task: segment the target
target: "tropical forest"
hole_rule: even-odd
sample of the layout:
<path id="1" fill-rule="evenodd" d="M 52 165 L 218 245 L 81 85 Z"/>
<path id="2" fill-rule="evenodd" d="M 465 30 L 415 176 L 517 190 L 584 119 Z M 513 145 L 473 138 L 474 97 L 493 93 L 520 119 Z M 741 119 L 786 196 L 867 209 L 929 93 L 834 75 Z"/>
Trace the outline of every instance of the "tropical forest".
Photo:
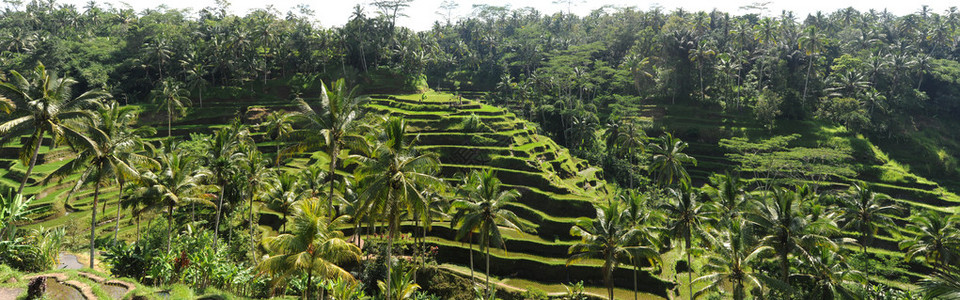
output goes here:
<path id="1" fill-rule="evenodd" d="M 919 3 L 908 13 L 893 13 L 882 6 L 797 13 L 767 9 L 768 1 L 733 11 L 607 6 L 587 11 L 575 0 L 554 1 L 564 10 L 543 11 L 518 4 L 503 6 L 447 0 L 435 8 L 428 28 L 417 31 L 401 24 L 416 0 L 376 0 L 355 4 L 344 24 L 322 23 L 313 16 L 328 4 L 323 1 L 282 11 L 271 5 L 238 13 L 224 0 L 202 9 L 161 6 L 137 11 L 127 4 L 5 0 L 0 8 L 0 299 L 322 299 L 327 300 L 540 299 L 960 299 L 960 9 L 935 9 Z"/>

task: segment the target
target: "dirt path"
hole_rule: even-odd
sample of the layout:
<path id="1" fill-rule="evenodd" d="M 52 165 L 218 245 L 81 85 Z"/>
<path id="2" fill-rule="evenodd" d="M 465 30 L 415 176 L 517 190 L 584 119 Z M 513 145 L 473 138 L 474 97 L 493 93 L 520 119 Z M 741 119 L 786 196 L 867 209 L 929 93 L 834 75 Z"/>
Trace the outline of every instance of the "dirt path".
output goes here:
<path id="1" fill-rule="evenodd" d="M 0 288 L 0 299 L 15 299 L 24 292 L 24 289 L 20 288 Z"/>
<path id="2" fill-rule="evenodd" d="M 69 270 L 79 269 L 83 268 L 84 264 L 80 263 L 78 258 L 76 255 L 64 252 L 59 253 L 59 259 L 60 263 L 57 269 L 71 269 Z"/>

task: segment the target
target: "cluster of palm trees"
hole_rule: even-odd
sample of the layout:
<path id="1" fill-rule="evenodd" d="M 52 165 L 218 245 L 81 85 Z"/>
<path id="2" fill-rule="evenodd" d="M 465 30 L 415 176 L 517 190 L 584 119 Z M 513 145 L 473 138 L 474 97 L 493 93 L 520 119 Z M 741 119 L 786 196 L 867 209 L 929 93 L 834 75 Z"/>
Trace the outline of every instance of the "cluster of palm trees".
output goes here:
<path id="1" fill-rule="evenodd" d="M 251 237 L 257 220 L 255 200 L 265 204 L 262 209 L 272 210 L 282 215 L 280 236 L 263 239 L 262 249 L 268 256 L 259 266 L 279 282 L 300 271 L 310 277 L 354 279 L 335 264 L 360 258 L 359 246 L 346 242 L 341 232 L 351 220 L 358 236 L 364 220 L 371 224 L 366 230 L 377 230 L 377 224 L 386 223 L 386 257 L 393 257 L 393 246 L 403 220 L 413 220 L 425 230 L 434 222 L 451 217 L 463 238 L 477 235 L 489 257 L 489 247 L 503 244 L 499 228 L 527 229 L 503 206 L 520 196 L 516 191 L 503 191 L 493 171 L 479 171 L 463 176 L 463 185 L 450 194 L 448 184 L 438 177 L 440 162 L 435 154 L 417 152 L 402 118 L 363 120 L 359 105 L 365 100 L 341 80 L 323 88 L 317 104 L 298 99 L 298 112 L 276 112 L 255 128 L 237 120 L 210 136 L 194 136 L 191 141 L 178 142 L 168 139 L 156 145 L 143 140 L 157 132 L 149 127 L 134 128 L 138 110 L 112 102 L 109 94 L 94 90 L 72 98 L 71 79 L 59 78 L 41 65 L 28 77 L 12 72 L 14 80 L 2 84 L 3 105 L 13 116 L 0 126 L 4 142 L 28 135 L 20 157 L 29 165 L 25 178 L 29 177 L 44 137 L 51 136 L 55 144 L 67 144 L 77 155 L 42 179 L 44 184 L 79 174 L 67 197 L 88 186 L 93 189 L 90 230 L 90 263 L 92 268 L 96 249 L 97 208 L 102 188 L 116 184 L 120 192 L 113 236 L 117 237 L 123 204 L 137 220 L 137 236 L 139 240 L 140 216 L 147 212 L 166 213 L 167 228 L 167 250 L 176 231 L 175 214 L 189 207 L 190 221 L 213 230 L 213 248 L 217 250 L 222 218 L 230 212 L 247 212 Z M 296 175 L 278 168 L 281 161 L 299 152 L 322 150 L 328 154 L 328 164 L 311 166 Z M 259 151 L 250 131 L 263 128 L 278 145 L 277 157 L 272 161 Z M 181 96 L 170 96 L 165 89 L 157 96 L 163 100 L 158 106 L 175 107 Z M 394 290 L 391 269 L 395 262 L 388 262 L 385 282 L 387 299 Z M 251 255 L 255 260 L 258 246 L 251 243 Z M 212 214 L 212 227 L 203 221 Z M 168 108 L 167 115 L 178 113 Z M 349 167 L 340 166 L 341 158 Z M 18 191 L 26 186 L 26 178 Z"/>
<path id="2" fill-rule="evenodd" d="M 661 254 L 682 245 L 687 258 L 685 270 L 678 268 L 678 272 L 688 272 L 688 299 L 694 299 L 716 291 L 736 299 L 759 297 L 828 299 L 835 298 L 864 298 L 874 283 L 870 276 L 879 275 L 872 265 L 868 246 L 882 230 L 900 237 L 896 221 L 904 212 L 886 197 L 858 184 L 845 191 L 818 195 L 806 186 L 761 188 L 748 192 L 746 182 L 734 175 L 713 175 L 709 184 L 697 189 L 684 184 L 667 190 L 666 199 L 628 191 L 615 198 L 596 205 L 596 219 L 583 219 L 570 232 L 582 240 L 570 248 L 570 263 L 587 257 L 604 260 L 602 271 L 611 299 L 613 299 L 613 271 L 622 264 L 637 268 L 648 266 L 660 268 Z M 957 217 L 930 211 L 926 211 L 909 218 L 904 232 L 917 233 L 912 237 L 904 237 L 899 245 L 908 261 L 921 256 L 940 274 L 930 280 L 929 291 L 938 295 L 956 295 L 956 281 L 951 272 L 956 272 L 959 251 Z M 848 259 L 858 253 L 857 259 Z M 701 275 L 694 280 L 693 273 Z"/>

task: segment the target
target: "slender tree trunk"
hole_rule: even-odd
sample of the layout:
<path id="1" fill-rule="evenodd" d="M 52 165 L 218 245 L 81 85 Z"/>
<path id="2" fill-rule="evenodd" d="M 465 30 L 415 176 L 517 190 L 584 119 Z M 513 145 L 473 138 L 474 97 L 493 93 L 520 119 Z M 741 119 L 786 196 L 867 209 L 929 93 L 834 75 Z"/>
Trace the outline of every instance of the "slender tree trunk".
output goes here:
<path id="1" fill-rule="evenodd" d="M 93 184 L 95 184 L 94 193 L 93 208 L 91 211 L 90 251 L 90 259 L 89 257 L 90 268 L 93 269 L 94 267 L 95 245 L 95 231 L 97 222 L 96 221 L 96 208 L 98 201 L 99 192 L 100 184 L 100 176 L 97 176 L 97 181 Z"/>
<path id="2" fill-rule="evenodd" d="M 785 283 L 789 284 L 789 265 L 788 254 L 786 253 L 782 253 L 779 258 L 779 262 L 781 269 L 781 280 Z"/>
<path id="3" fill-rule="evenodd" d="M 171 241 L 171 233 L 173 229 L 172 218 L 172 214 L 174 209 L 174 205 L 170 204 L 169 206 L 168 204 L 168 215 L 167 219 L 168 223 L 167 237 L 167 241 L 166 250 L 168 253 L 170 251 Z"/>
<path id="4" fill-rule="evenodd" d="M 493 290 L 490 284 L 490 261 L 489 242 L 488 240 L 486 247 L 485 245 L 486 257 L 486 283 L 488 295 L 487 299 L 492 299 L 493 294 Z"/>
<path id="5" fill-rule="evenodd" d="M 253 200 L 253 196 L 249 195 L 250 199 L 249 200 L 249 227 L 251 242 L 251 253 L 255 261 L 257 260 L 256 249 L 256 240 L 258 240 L 254 238 L 254 223 Z"/>
<path id="6" fill-rule="evenodd" d="M 329 177 L 329 187 L 328 204 L 330 211 L 330 217 L 333 218 L 335 214 L 334 211 L 333 199 L 334 197 L 334 190 L 335 174 L 337 158 L 339 150 L 338 148 L 337 141 L 333 141 L 331 148 L 330 156 Z"/>
<path id="7" fill-rule="evenodd" d="M 137 215 L 136 219 L 136 223 L 137 229 L 136 228 L 137 234 L 137 241 L 139 244 L 140 238 L 140 223 L 141 219 L 140 215 Z M 131 214 L 133 214 L 133 211 L 131 211 Z"/>
<path id="8" fill-rule="evenodd" d="M 119 186 L 119 190 L 117 208 L 117 216 L 115 222 L 115 231 L 114 240 L 117 240 L 118 236 L 120 220 L 121 216 L 121 205 L 123 190 L 124 180 L 120 179 L 118 180 Z"/>
<path id="9" fill-rule="evenodd" d="M 472 234 L 468 236 L 468 241 L 470 244 L 469 256 L 470 260 L 471 277 L 471 281 L 474 286 L 476 285 L 474 271 L 474 258 L 473 245 Z"/>
<path id="10" fill-rule="evenodd" d="M 635 300 L 638 300 L 638 267 L 635 261 L 634 264 L 634 292 Z"/>
<path id="11" fill-rule="evenodd" d="M 311 293 L 313 285 L 312 282 L 312 271 L 308 271 L 307 283 L 305 284 L 307 285 L 305 298 L 303 299 L 310 299 L 311 297 Z"/>
<path id="12" fill-rule="evenodd" d="M 221 215 L 223 202 L 224 189 L 224 185 L 222 183 L 220 194 L 218 201 L 219 203 L 217 207 L 215 219 L 215 233 L 213 237 L 213 249 L 217 249 L 218 237 L 219 231 L 219 227 Z"/>
<path id="13" fill-rule="evenodd" d="M 688 269 L 688 279 L 689 299 L 694 299 L 693 296 L 693 288 L 692 279 L 693 269 L 691 255 L 690 251 L 689 244 L 688 244 L 686 249 Z"/>
<path id="14" fill-rule="evenodd" d="M 38 155 L 39 150 L 43 136 L 43 129 L 39 129 L 36 138 L 34 151 L 29 162 L 29 165 L 21 184 L 17 191 L 17 195 L 22 195 L 22 192 L 36 163 Z M 96 208 L 94 205 L 94 209 Z"/>
<path id="15" fill-rule="evenodd" d="M 391 216 L 388 235 L 387 254 L 387 258 L 386 265 L 387 263 L 386 290 L 386 299 L 389 300 L 394 299 L 391 297 L 392 273 L 392 245 L 394 241 L 394 232 L 396 229 L 393 221 L 394 217 Z"/>
<path id="16" fill-rule="evenodd" d="M 170 101 L 172 100 L 168 99 L 168 140 L 171 136 L 172 118 L 172 109 Z"/>
<path id="17" fill-rule="evenodd" d="M 806 74 L 805 79 L 803 94 L 801 101 L 801 105 L 805 108 L 806 104 L 807 89 L 809 81 L 810 74 L 812 68 L 813 56 L 811 56 L 809 61 L 808 64 L 808 69 Z"/>

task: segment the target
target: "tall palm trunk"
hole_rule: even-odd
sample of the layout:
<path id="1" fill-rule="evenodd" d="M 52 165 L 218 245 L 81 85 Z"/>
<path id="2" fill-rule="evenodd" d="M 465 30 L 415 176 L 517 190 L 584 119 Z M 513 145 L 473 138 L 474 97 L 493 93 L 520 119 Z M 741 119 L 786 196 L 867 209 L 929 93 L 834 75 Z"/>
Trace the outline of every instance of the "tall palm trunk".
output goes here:
<path id="1" fill-rule="evenodd" d="M 807 89 L 809 81 L 810 74 L 812 68 L 813 56 L 811 56 L 809 61 L 808 64 L 808 69 L 806 74 L 805 79 L 803 94 L 801 101 L 801 106 L 805 108 L 806 106 Z"/>
<path id="2" fill-rule="evenodd" d="M 339 148 L 336 141 L 334 141 L 331 146 L 330 156 L 329 177 L 330 175 L 329 183 L 329 187 L 328 204 L 330 211 L 330 217 L 333 218 L 335 214 L 334 213 L 334 207 L 333 203 L 334 193 L 334 189 L 335 175 L 336 165 Z"/>
<path id="3" fill-rule="evenodd" d="M 488 293 L 488 297 L 486 298 L 490 299 L 493 294 L 493 290 L 490 284 L 490 264 L 489 241 L 488 241 L 485 247 L 486 257 L 486 284 Z"/>
<path id="4" fill-rule="evenodd" d="M 221 188 L 218 203 L 215 219 L 215 232 L 213 238 L 213 249 L 217 249 L 218 237 L 219 231 L 219 227 L 221 215 L 223 203 L 224 188 L 224 184 L 221 184 Z"/>
<path id="5" fill-rule="evenodd" d="M 468 237 L 468 238 L 470 246 L 469 255 L 470 262 L 471 278 L 471 282 L 475 287 L 476 281 L 475 283 L 474 266 L 474 257 L 473 246 L 472 233 L 470 237 Z"/>
<path id="6" fill-rule="evenodd" d="M 95 243 L 96 217 L 96 208 L 98 201 L 99 192 L 100 184 L 100 176 L 98 175 L 95 183 L 95 187 L 93 204 L 93 208 L 91 211 L 91 217 L 90 240 L 90 259 L 89 257 L 90 268 L 93 269 L 94 267 Z"/>
<path id="7" fill-rule="evenodd" d="M 386 293 L 386 299 L 394 299 L 391 297 L 392 273 L 392 245 L 394 241 L 394 229 L 395 231 L 394 223 L 393 219 L 395 218 L 391 217 L 389 228 L 387 250 L 386 249 L 387 256 Z"/>
<path id="8" fill-rule="evenodd" d="M 310 299 L 311 297 L 311 293 L 313 285 L 312 282 L 312 269 L 308 269 L 308 273 L 306 285 L 307 285 L 305 298 L 303 299 Z"/>
<path id="9" fill-rule="evenodd" d="M 693 299 L 693 286 L 692 281 L 693 267 L 691 253 L 690 249 L 691 245 L 691 239 L 690 237 L 691 233 L 689 227 L 687 231 L 686 244 L 687 265 L 688 271 L 688 277 L 689 299 Z"/>
<path id="10" fill-rule="evenodd" d="M 167 107 L 168 109 L 168 140 L 171 136 L 172 118 L 172 103 L 170 103 L 170 99 L 168 99 Z"/>
<path id="11" fill-rule="evenodd" d="M 121 216 L 121 204 L 123 192 L 124 180 L 118 178 L 119 188 L 118 200 L 117 207 L 117 216 L 115 222 L 115 229 L 114 240 L 117 240 L 118 236 L 120 220 Z"/>
<path id="12" fill-rule="evenodd" d="M 167 220 L 168 224 L 167 237 L 166 251 L 168 252 L 170 251 L 171 241 L 171 234 L 173 226 L 172 221 L 172 214 L 174 209 L 174 205 L 171 203 L 168 207 L 168 213 Z"/>
<path id="13" fill-rule="evenodd" d="M 249 204 L 249 228 L 251 240 L 251 248 L 250 252 L 256 262 L 257 256 L 255 252 L 256 246 L 256 240 L 258 240 L 254 238 L 254 222 L 253 201 L 253 197 L 254 196 L 250 195 Z"/>
<path id="14" fill-rule="evenodd" d="M 638 267 L 635 261 L 634 264 L 634 292 L 635 300 L 638 300 Z"/>
<path id="15" fill-rule="evenodd" d="M 36 140 L 34 143 L 34 151 L 29 162 L 29 165 L 21 184 L 17 191 L 17 194 L 22 195 L 22 192 L 36 163 L 43 136 L 43 129 L 39 129 L 36 135 Z"/>

